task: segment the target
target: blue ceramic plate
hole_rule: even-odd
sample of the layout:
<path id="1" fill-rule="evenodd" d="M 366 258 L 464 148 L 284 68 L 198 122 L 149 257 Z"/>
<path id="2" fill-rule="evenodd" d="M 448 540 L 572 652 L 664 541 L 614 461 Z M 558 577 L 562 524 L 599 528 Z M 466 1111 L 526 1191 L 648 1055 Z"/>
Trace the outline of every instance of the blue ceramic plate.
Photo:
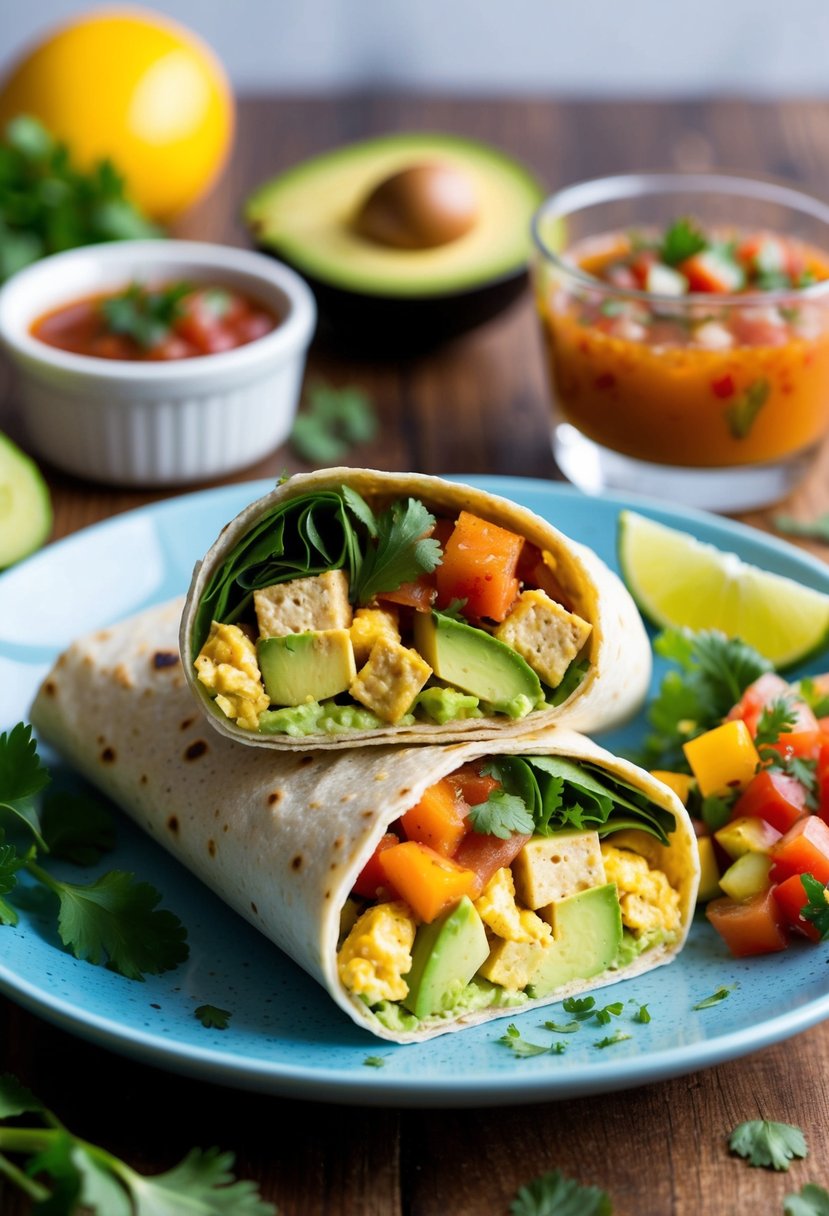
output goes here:
<path id="1" fill-rule="evenodd" d="M 135 872 L 158 887 L 188 928 L 191 953 L 185 966 L 140 984 L 73 958 L 61 949 L 50 923 L 28 912 L 17 927 L 0 927 L 0 992 L 66 1030 L 153 1065 L 224 1084 L 305 1099 L 390 1106 L 474 1106 L 545 1101 L 641 1085 L 734 1059 L 799 1032 L 829 1016 L 826 948 L 796 943 L 781 956 L 734 961 L 703 918 L 694 924 L 687 946 L 676 963 L 609 988 L 607 1001 L 624 1001 L 624 1012 L 607 1027 L 590 1020 L 567 1037 L 565 1054 L 520 1057 L 499 1041 L 511 1021 L 507 1018 L 419 1045 L 393 1046 L 355 1027 L 307 976 L 127 821 L 118 817 L 118 846 L 107 864 Z M 55 656 L 75 637 L 186 590 L 193 566 L 223 525 L 249 502 L 272 487 L 257 481 L 188 495 L 114 518 L 59 542 L 0 577 L 0 729 L 26 718 L 35 688 Z M 740 555 L 744 559 L 829 593 L 829 571 L 793 547 L 709 514 L 675 511 L 644 500 L 586 497 L 569 487 L 522 479 L 461 477 L 522 503 L 594 549 L 614 567 L 618 512 L 626 505 Z M 563 1016 L 559 1005 L 513 1018 L 524 1038 L 544 1046 L 553 1040 L 543 1021 Z M 193 1014 L 204 1002 L 232 1012 L 227 1030 L 206 1029 Z M 645 724 L 641 721 L 602 740 L 613 749 L 634 744 Z M 722 986 L 735 986 L 726 1000 L 701 1011 L 692 1007 Z M 631 1037 L 604 1048 L 597 1043 L 618 1030 Z M 642 1003 L 651 1011 L 648 1024 L 633 1019 Z M 829 663 L 829 653 L 809 665 L 814 672 Z M 57 770 L 58 759 L 44 749 L 45 762 Z"/>

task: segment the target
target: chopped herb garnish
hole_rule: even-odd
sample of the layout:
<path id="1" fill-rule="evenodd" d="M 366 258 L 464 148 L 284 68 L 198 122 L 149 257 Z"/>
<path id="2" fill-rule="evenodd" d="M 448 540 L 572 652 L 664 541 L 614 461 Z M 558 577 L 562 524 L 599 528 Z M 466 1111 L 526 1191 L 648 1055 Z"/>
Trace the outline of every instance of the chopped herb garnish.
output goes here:
<path id="1" fill-rule="evenodd" d="M 603 1039 L 596 1042 L 594 1046 L 599 1049 L 603 1049 L 631 1039 L 633 1037 L 629 1034 L 621 1031 L 617 1031 L 613 1034 L 608 1036 Z"/>
<path id="2" fill-rule="evenodd" d="M 573 1020 L 566 1022 L 557 1022 L 553 1020 L 543 1022 L 544 1028 L 555 1033 L 566 1034 L 570 1034 L 579 1030 L 581 1024 L 579 1020 Z"/>
<path id="3" fill-rule="evenodd" d="M 468 814 L 468 819 L 475 832 L 498 837 L 505 840 L 516 834 L 532 834 L 534 829 L 534 819 L 521 798 L 507 793 L 502 789 L 496 789 L 489 796 L 485 802 L 472 806 Z"/>
<path id="4" fill-rule="evenodd" d="M 829 1191 L 817 1184 L 807 1183 L 802 1187 L 800 1192 L 786 1195 L 784 1199 L 784 1216 L 829 1216 Z"/>
<path id="5" fill-rule="evenodd" d="M 829 939 L 829 887 L 823 885 L 810 873 L 805 873 L 800 875 L 802 884 L 807 896 L 807 902 L 800 912 L 803 918 L 814 924 L 822 941 Z"/>
<path id="6" fill-rule="evenodd" d="M 291 433 L 290 442 L 297 454 L 309 463 L 320 466 L 332 464 L 344 458 L 354 446 L 372 441 L 377 434 L 378 420 L 374 406 L 365 392 L 353 386 L 339 388 L 322 384 L 313 384 L 308 389 L 305 403 L 295 419 Z"/>
<path id="7" fill-rule="evenodd" d="M 709 996 L 692 1005 L 692 1010 L 703 1010 L 714 1006 L 726 999 L 735 990 L 736 985 L 722 986 Z"/>
<path id="8" fill-rule="evenodd" d="M 690 218 L 680 218 L 667 229 L 664 235 L 660 251 L 661 260 L 668 266 L 675 266 L 690 257 L 708 248 L 708 241 L 698 224 Z"/>
<path id="9" fill-rule="evenodd" d="M 363 1062 L 364 1066 L 376 1068 L 380 1068 L 384 1066 L 386 1062 L 386 1058 L 379 1056 L 366 1056 Z"/>
<path id="10" fill-rule="evenodd" d="M 429 535 L 435 524 L 435 519 L 420 500 L 411 498 L 393 504 L 377 518 L 377 543 L 367 547 L 351 593 L 357 603 L 366 604 L 381 592 L 395 590 L 405 583 L 417 579 L 421 574 L 433 571 L 441 563 L 442 553 L 440 543 Z"/>
<path id="11" fill-rule="evenodd" d="M 224 1010 L 210 1004 L 204 1004 L 197 1007 L 194 1011 L 195 1017 L 207 1028 L 222 1030 L 227 1029 L 232 1015 L 230 1011 Z"/>
<path id="12" fill-rule="evenodd" d="M 756 418 L 762 408 L 766 403 L 770 394 L 770 382 L 764 378 L 751 383 L 738 400 L 732 403 L 724 413 L 731 435 L 736 439 L 742 439 L 747 437 Z"/>
<path id="13" fill-rule="evenodd" d="M 646 1024 L 651 1022 L 651 1015 L 646 1004 L 642 1004 L 633 1016 L 633 1020 L 640 1023 Z"/>
<path id="14" fill-rule="evenodd" d="M 591 996 L 583 998 L 572 997 L 563 999 L 562 1007 L 565 1012 L 573 1016 L 577 1020 L 581 1021 L 593 1016 L 595 1012 L 595 998 Z"/>
<path id="15" fill-rule="evenodd" d="M 812 520 L 804 521 L 783 513 L 775 515 L 772 520 L 775 529 L 784 534 L 819 541 L 829 545 L 829 512 L 817 516 Z"/>
<path id="16" fill-rule="evenodd" d="M 582 1185 L 556 1170 L 544 1174 L 527 1185 L 520 1188 L 510 1206 L 510 1216 L 612 1216 L 612 1203 L 606 1192 L 596 1187 Z"/>
<path id="17" fill-rule="evenodd" d="M 609 1024 L 612 1018 L 620 1016 L 623 1011 L 624 1006 L 622 1002 L 615 1002 L 596 1010 L 595 1016 L 598 1024 L 603 1025 Z"/>
<path id="18" fill-rule="evenodd" d="M 149 350 L 157 346 L 169 337 L 175 323 L 183 314 L 183 299 L 194 290 L 188 283 L 179 282 L 156 290 L 150 289 L 138 283 L 132 283 L 123 292 L 103 300 L 100 307 L 107 328 L 113 333 L 129 337 L 144 350 Z"/>
<path id="19" fill-rule="evenodd" d="M 566 1044 L 555 1041 L 546 1046 L 533 1043 L 523 1037 L 514 1023 L 510 1023 L 505 1033 L 497 1041 L 506 1046 L 516 1055 L 526 1058 L 547 1054 L 563 1054 L 566 1049 Z"/>
<path id="20" fill-rule="evenodd" d="M 125 1216 L 129 1212 L 158 1216 L 182 1216 L 183 1212 L 232 1213 L 236 1216 L 276 1216 L 276 1207 L 262 1199 L 253 1181 L 236 1181 L 232 1172 L 234 1154 L 213 1149 L 192 1149 L 180 1163 L 166 1172 L 149 1176 L 140 1174 L 107 1150 L 77 1137 L 17 1079 L 7 1074 L 0 1077 L 0 1175 L 25 1194 L 39 1212 L 65 1216 L 82 1210 L 98 1216 Z M 20 1126 L 20 1117 L 33 1115 L 32 1126 Z M 13 1119 L 13 1125 L 5 1128 L 2 1124 Z M 20 1167 L 13 1158 L 22 1158 Z"/>
<path id="21" fill-rule="evenodd" d="M 749 1164 L 755 1167 L 770 1168 L 779 1171 L 787 1171 L 793 1158 L 805 1158 L 809 1152 L 802 1132 L 798 1127 L 784 1123 L 761 1120 L 742 1122 L 732 1132 L 728 1142 L 730 1150 L 748 1160 Z"/>

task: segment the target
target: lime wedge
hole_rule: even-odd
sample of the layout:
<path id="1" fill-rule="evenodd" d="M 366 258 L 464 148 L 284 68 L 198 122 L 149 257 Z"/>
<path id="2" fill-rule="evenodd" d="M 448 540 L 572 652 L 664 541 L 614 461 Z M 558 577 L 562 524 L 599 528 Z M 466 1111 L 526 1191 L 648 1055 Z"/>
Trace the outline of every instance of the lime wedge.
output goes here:
<path id="1" fill-rule="evenodd" d="M 623 510 L 619 517 L 618 548 L 620 571 L 641 613 L 659 628 L 718 629 L 730 637 L 742 639 L 779 667 L 787 667 L 808 657 L 826 643 L 829 636 L 829 596 L 794 581 L 742 561 L 737 555 L 700 541 L 686 532 L 666 526 L 629 510 Z"/>
<path id="2" fill-rule="evenodd" d="M 0 432 L 0 569 L 7 567 L 33 552 L 46 541 L 52 527 L 52 507 L 48 487 L 36 464 L 6 436 Z"/>

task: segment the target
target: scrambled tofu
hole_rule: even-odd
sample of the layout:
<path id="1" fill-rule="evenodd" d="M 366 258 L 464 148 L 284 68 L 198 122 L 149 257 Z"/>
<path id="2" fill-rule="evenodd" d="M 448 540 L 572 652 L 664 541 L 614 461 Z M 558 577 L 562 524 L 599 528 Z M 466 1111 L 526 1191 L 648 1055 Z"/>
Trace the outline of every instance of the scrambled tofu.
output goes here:
<path id="1" fill-rule="evenodd" d="M 552 939 L 517 942 L 498 938 L 494 940 L 488 957 L 477 973 L 492 983 L 499 985 L 509 992 L 518 992 L 524 990 L 534 977 L 552 943 Z"/>
<path id="2" fill-rule="evenodd" d="M 636 934 L 655 929 L 663 929 L 669 932 L 678 930 L 680 926 L 679 893 L 672 887 L 663 871 L 650 867 L 646 859 L 630 850 L 603 843 L 601 847 L 607 881 L 616 883 L 624 926 Z"/>
<path id="3" fill-rule="evenodd" d="M 398 902 L 376 904 L 361 915 L 349 932 L 338 954 L 337 962 L 340 981 L 348 991 L 374 1005 L 384 1000 L 395 1001 L 403 999 L 408 993 L 408 986 L 403 977 L 411 970 L 413 945 L 416 931 L 416 924 L 405 902 Z"/>
<path id="4" fill-rule="evenodd" d="M 399 721 L 409 710 L 415 698 L 432 674 L 432 669 L 417 652 L 389 639 L 381 638 L 373 646 L 368 660 L 358 673 L 349 690 L 351 696 L 363 704 L 384 720 L 393 723 Z"/>
<path id="5" fill-rule="evenodd" d="M 592 887 L 603 885 L 606 879 L 598 833 L 594 831 L 557 832 L 549 837 L 536 837 L 527 842 L 512 864 L 517 896 L 526 908 L 538 909 Z"/>
<path id="6" fill-rule="evenodd" d="M 290 634 L 351 628 L 352 610 L 348 597 L 348 578 L 343 570 L 335 570 L 270 586 L 254 592 L 254 606 L 258 623 L 260 637 L 276 637 Z"/>
<path id="7" fill-rule="evenodd" d="M 555 688 L 559 685 L 569 665 L 577 656 L 590 636 L 592 625 L 567 610 L 541 590 L 528 590 L 521 593 L 516 604 L 495 631 L 496 638 L 513 648 L 548 686 Z"/>
<path id="8" fill-rule="evenodd" d="M 375 643 L 383 638 L 391 642 L 400 642 L 400 634 L 398 624 L 398 615 L 396 611 L 377 608 L 358 608 L 354 614 L 350 631 L 352 644 L 356 661 L 360 665 L 366 662 Z"/>
<path id="9" fill-rule="evenodd" d="M 552 937 L 551 926 L 537 916 L 535 912 L 518 906 L 515 895 L 515 889 L 512 872 L 508 867 L 502 867 L 493 876 L 482 893 L 474 903 L 475 908 L 488 929 L 497 937 L 517 943 L 526 943 Z"/>
<path id="10" fill-rule="evenodd" d="M 259 716 L 269 705 L 269 699 L 263 685 L 254 645 L 239 626 L 213 622 L 208 637 L 195 661 L 198 679 L 215 698 L 217 704 L 227 717 L 237 722 L 242 728 L 258 730 Z"/>

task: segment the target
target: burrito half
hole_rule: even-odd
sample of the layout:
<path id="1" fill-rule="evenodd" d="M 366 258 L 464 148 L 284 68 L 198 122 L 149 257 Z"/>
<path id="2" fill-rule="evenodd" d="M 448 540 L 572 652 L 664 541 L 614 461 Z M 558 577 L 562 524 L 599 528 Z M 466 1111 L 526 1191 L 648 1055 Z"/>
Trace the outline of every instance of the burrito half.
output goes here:
<path id="1" fill-rule="evenodd" d="M 196 567 L 183 614 L 180 642 L 186 679 L 213 724 L 223 733 L 246 743 L 277 749 L 341 748 L 372 743 L 425 743 L 491 739 L 565 721 L 573 728 L 592 732 L 617 724 L 641 707 L 650 680 L 651 650 L 641 618 L 623 583 L 595 554 L 531 512 L 497 495 L 435 477 L 338 468 L 289 478 L 232 520 Z"/>
<path id="2" fill-rule="evenodd" d="M 689 929 L 698 885 L 697 849 L 690 821 L 678 797 L 650 775 L 565 727 L 463 744 L 275 754 L 242 746 L 209 729 L 191 701 L 175 647 L 181 600 L 75 642 L 58 660 L 37 693 L 30 716 L 37 732 L 227 903 L 314 977 L 353 1021 L 384 1040 L 414 1042 L 591 990 L 670 962 L 681 949 Z"/>

